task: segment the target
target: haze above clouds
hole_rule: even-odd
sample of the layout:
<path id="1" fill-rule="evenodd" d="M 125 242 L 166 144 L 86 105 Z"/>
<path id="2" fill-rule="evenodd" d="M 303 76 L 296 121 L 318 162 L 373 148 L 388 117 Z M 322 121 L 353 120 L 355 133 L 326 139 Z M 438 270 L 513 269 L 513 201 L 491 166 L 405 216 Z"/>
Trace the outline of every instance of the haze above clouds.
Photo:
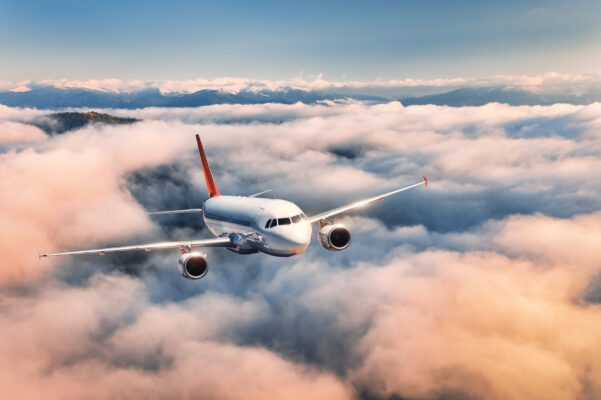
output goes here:
<path id="1" fill-rule="evenodd" d="M 48 112 L 0 106 L 0 220 L 2 225 L 0 291 L 0 395 L 9 398 L 176 398 L 340 398 L 443 398 L 532 399 L 597 398 L 601 393 L 601 366 L 597 359 L 601 337 L 600 311 L 601 169 L 601 104 L 518 107 L 496 104 L 477 107 L 403 106 L 397 102 L 372 105 L 357 103 L 219 105 L 196 108 L 155 108 L 103 111 L 144 120 L 135 124 L 119 126 L 90 125 L 77 131 L 51 137 L 23 122 Z M 314 241 L 306 254 L 285 260 L 262 255 L 242 256 L 222 250 L 209 250 L 210 273 L 204 280 L 191 282 L 180 277 L 176 268 L 178 251 L 84 257 L 38 261 L 35 250 L 51 251 L 170 238 L 209 237 L 199 218 L 147 218 L 145 210 L 196 207 L 207 197 L 193 134 L 201 133 L 221 193 L 251 194 L 271 187 L 277 196 L 295 201 L 309 214 L 429 177 L 431 184 L 338 219 L 352 229 L 353 242 L 349 250 L 331 254 Z"/>

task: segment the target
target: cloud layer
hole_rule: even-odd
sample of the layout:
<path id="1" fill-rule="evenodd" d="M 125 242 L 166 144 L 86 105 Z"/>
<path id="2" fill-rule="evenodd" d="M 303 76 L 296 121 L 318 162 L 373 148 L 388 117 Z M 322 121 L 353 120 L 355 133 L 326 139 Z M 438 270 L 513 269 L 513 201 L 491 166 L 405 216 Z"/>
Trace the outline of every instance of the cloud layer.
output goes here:
<path id="1" fill-rule="evenodd" d="M 364 398 L 587 399 L 601 396 L 600 327 L 601 197 L 601 105 L 513 107 L 497 104 L 463 108 L 325 103 L 318 105 L 225 105 L 186 109 L 106 110 L 144 120 L 132 125 L 112 127 L 93 125 L 51 139 L 19 122 L 44 112 L 4 107 L 0 123 L 5 140 L 0 144 L 0 220 L 2 224 L 0 286 L 0 375 L 0 396 L 10 398 L 291 398 L 341 399 Z M 251 194 L 271 187 L 277 196 L 295 201 L 309 214 L 429 177 L 432 184 L 338 219 L 353 231 L 353 243 L 348 250 L 331 254 L 314 242 L 305 254 L 287 260 L 260 255 L 242 256 L 219 250 L 209 250 L 210 274 L 198 283 L 184 280 L 176 271 L 177 251 L 38 261 L 34 249 L 53 251 L 166 238 L 206 237 L 200 219 L 172 217 L 150 220 L 143 209 L 197 207 L 206 195 L 192 134 L 201 133 L 221 193 Z"/>

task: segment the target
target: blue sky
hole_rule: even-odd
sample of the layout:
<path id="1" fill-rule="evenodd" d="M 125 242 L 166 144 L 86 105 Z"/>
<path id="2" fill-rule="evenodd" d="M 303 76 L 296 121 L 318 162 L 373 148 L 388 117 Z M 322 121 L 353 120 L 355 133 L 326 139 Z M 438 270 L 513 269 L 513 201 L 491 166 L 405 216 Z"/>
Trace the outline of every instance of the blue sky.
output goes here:
<path id="1" fill-rule="evenodd" d="M 322 74 L 329 80 L 357 80 L 487 76 L 497 74 L 536 74 L 551 71 L 570 73 L 596 72 L 601 70 L 601 26 L 598 22 L 601 6 L 600 1 L 511 1 L 495 2 L 473 1 L 308 1 L 304 2 L 188 1 L 80 1 L 0 0 L 0 80 L 9 81 L 23 80 L 112 78 L 131 79 L 188 79 L 202 77 L 236 76 L 263 79 L 286 79 L 303 73 L 307 76 Z"/>

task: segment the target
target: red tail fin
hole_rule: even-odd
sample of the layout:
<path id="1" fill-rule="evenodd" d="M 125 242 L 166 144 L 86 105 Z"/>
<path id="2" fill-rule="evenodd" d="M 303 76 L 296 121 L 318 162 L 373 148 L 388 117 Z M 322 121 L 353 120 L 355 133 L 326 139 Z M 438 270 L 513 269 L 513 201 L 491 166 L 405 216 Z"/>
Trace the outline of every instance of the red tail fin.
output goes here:
<path id="1" fill-rule="evenodd" d="M 197 142 L 204 173 L 209 194 L 210 197 L 220 196 L 220 194 L 213 179 L 211 171 L 205 155 L 203 147 L 201 143 L 199 135 L 197 133 L 196 138 Z"/>

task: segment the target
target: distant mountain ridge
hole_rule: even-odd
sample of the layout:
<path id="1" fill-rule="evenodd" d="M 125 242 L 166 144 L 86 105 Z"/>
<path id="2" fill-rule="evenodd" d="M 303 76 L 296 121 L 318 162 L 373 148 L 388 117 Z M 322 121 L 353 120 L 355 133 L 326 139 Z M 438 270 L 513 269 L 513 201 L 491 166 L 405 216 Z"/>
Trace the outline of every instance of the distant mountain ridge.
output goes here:
<path id="1" fill-rule="evenodd" d="M 581 104 L 589 104 L 601 100 L 601 96 L 590 93 L 580 95 L 553 93 L 538 93 L 521 89 L 498 87 L 481 87 L 479 88 L 463 88 L 443 93 L 416 97 L 398 98 L 405 105 L 427 105 L 427 104 L 458 107 L 463 106 L 479 106 L 494 102 L 503 103 L 516 106 L 525 105 L 549 105 L 558 103 Z"/>
<path id="2" fill-rule="evenodd" d="M 193 93 L 161 93 L 159 89 L 154 88 L 125 93 L 107 92 L 81 88 L 58 88 L 50 86 L 44 86 L 21 92 L 0 91 L 0 104 L 13 107 L 27 107 L 41 109 L 89 108 L 112 108 L 131 109 L 151 107 L 195 107 L 219 104 L 261 104 L 270 103 L 293 104 L 299 102 L 307 104 L 314 104 L 321 101 L 355 100 L 376 103 L 399 101 L 405 105 L 420 105 L 431 104 L 457 107 L 464 106 L 477 106 L 493 102 L 506 103 L 512 105 L 547 105 L 556 103 L 589 104 L 601 100 L 601 89 L 593 88 L 584 94 L 542 93 L 517 88 L 497 87 L 471 87 L 417 97 L 385 97 L 369 95 L 360 93 L 343 95 L 334 93 L 287 88 L 276 90 L 264 90 L 258 91 L 244 90 L 234 93 L 218 90 L 203 89 Z"/>
<path id="3" fill-rule="evenodd" d="M 129 93 L 114 93 L 95 90 L 75 88 L 62 89 L 51 87 L 43 87 L 24 92 L 0 92 L 0 104 L 15 107 L 28 107 L 42 109 L 76 108 L 80 107 L 132 109 L 150 107 L 194 107 L 218 104 L 257 104 L 272 103 L 293 104 L 299 102 L 310 104 L 325 100 L 334 100 L 349 97 L 295 89 L 288 89 L 275 91 L 267 90 L 255 92 L 251 91 L 242 91 L 235 93 L 216 90 L 201 90 L 193 93 L 177 94 L 163 94 L 157 89 L 150 89 Z M 389 99 L 372 96 L 358 96 L 358 99 L 370 101 L 389 101 Z"/>

